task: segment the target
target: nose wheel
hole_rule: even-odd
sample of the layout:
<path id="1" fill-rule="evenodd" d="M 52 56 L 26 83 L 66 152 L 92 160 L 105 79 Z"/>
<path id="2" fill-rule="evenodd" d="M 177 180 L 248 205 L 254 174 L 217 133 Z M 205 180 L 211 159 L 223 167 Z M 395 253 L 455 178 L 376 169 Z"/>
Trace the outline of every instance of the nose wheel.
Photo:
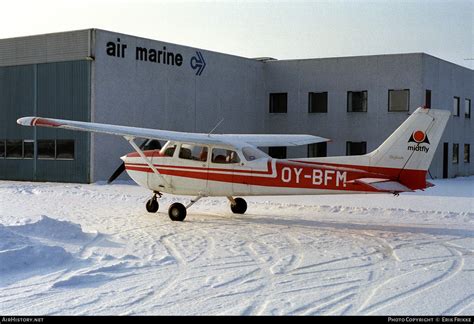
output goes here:
<path id="1" fill-rule="evenodd" d="M 159 192 L 155 192 L 152 198 L 147 201 L 146 206 L 146 210 L 150 213 L 155 213 L 157 212 L 159 208 L 159 204 L 157 198 L 157 193 L 161 198 L 161 194 Z"/>

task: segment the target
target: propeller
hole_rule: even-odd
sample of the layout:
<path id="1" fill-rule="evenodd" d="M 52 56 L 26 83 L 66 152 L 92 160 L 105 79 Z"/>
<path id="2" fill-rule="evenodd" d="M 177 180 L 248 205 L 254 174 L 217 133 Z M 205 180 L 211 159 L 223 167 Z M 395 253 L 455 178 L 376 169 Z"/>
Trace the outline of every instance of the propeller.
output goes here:
<path id="1" fill-rule="evenodd" d="M 161 143 L 157 140 L 151 140 L 147 139 L 147 140 L 140 144 L 139 148 L 143 150 L 157 150 L 161 149 Z M 107 181 L 108 184 L 112 183 L 112 182 L 122 174 L 125 169 L 125 162 L 122 162 L 112 175 L 110 177 Z"/>

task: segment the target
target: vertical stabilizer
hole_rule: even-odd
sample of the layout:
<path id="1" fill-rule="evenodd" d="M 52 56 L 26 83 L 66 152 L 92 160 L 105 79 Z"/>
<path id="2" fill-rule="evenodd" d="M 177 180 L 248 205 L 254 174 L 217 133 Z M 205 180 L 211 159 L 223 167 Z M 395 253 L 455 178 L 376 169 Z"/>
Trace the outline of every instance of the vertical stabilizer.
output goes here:
<path id="1" fill-rule="evenodd" d="M 386 167 L 407 170 L 418 170 L 427 171 L 430 165 L 450 115 L 450 111 L 442 110 L 418 108 L 394 133 L 375 150 L 369 154 L 370 166 L 375 167 Z"/>

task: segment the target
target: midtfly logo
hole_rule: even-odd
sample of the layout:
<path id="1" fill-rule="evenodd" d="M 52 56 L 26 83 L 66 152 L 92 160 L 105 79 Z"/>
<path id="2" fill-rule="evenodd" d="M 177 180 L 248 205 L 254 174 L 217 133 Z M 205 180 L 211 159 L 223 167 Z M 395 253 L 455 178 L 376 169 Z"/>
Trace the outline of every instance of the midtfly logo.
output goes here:
<path id="1" fill-rule="evenodd" d="M 429 147 L 428 147 L 430 143 L 426 133 L 420 130 L 415 130 L 411 135 L 408 141 L 409 145 L 408 146 L 408 150 L 414 151 L 418 151 L 426 153 L 429 151 Z M 414 143 L 412 144 L 409 143 Z"/>

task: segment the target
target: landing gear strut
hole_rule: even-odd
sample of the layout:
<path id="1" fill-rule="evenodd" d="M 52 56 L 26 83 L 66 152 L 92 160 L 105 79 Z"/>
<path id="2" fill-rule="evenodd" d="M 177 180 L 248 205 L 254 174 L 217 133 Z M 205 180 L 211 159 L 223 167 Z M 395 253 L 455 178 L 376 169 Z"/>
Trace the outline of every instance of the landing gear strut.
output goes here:
<path id="1" fill-rule="evenodd" d="M 157 200 L 157 194 L 160 198 L 161 196 L 162 195 L 158 192 L 154 192 L 153 197 L 147 201 L 146 206 L 147 211 L 150 213 L 155 213 L 157 212 L 159 208 L 159 204 Z"/>
<path id="2" fill-rule="evenodd" d="M 242 198 L 239 198 L 227 197 L 231 203 L 230 207 L 231 207 L 232 212 L 236 214 L 243 214 L 245 213 L 247 209 L 247 205 L 246 201 Z"/>

